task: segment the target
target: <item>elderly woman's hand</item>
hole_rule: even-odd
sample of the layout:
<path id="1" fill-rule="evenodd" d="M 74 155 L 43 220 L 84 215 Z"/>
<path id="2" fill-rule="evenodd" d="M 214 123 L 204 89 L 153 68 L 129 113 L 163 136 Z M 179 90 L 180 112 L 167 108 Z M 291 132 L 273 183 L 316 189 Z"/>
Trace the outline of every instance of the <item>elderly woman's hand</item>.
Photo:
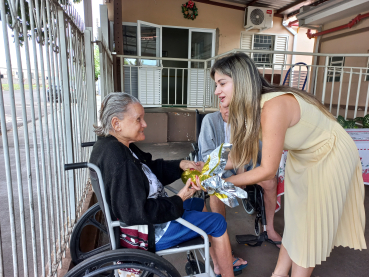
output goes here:
<path id="1" fill-rule="evenodd" d="M 197 175 L 196 178 L 196 185 L 191 179 L 191 178 L 188 179 L 185 186 L 179 191 L 177 195 L 182 198 L 183 202 L 184 201 L 190 198 L 196 191 L 201 190 L 200 180 L 199 179 Z"/>
<path id="2" fill-rule="evenodd" d="M 201 161 L 199 162 L 190 161 L 186 160 L 182 160 L 179 165 L 182 170 L 184 171 L 190 169 L 194 169 L 200 172 L 201 172 L 204 165 L 204 162 Z"/>

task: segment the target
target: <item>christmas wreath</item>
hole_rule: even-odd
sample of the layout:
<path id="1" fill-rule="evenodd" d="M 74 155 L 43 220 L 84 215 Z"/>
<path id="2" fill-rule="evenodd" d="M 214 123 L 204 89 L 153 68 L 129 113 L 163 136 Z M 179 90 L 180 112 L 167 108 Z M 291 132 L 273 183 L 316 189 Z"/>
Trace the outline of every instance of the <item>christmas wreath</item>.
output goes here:
<path id="1" fill-rule="evenodd" d="M 194 20 L 198 15 L 198 10 L 194 2 L 193 1 L 189 1 L 182 5 L 182 12 L 184 16 L 184 18 L 190 19 Z"/>

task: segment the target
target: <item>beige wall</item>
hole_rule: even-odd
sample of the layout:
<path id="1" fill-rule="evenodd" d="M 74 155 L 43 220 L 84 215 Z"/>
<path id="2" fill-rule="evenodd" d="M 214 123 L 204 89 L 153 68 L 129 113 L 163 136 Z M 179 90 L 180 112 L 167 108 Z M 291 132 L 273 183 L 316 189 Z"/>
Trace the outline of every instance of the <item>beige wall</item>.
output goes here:
<path id="1" fill-rule="evenodd" d="M 350 29 L 345 29 L 322 36 L 320 46 L 320 53 L 369 53 L 369 19 L 363 19 L 362 21 Z M 369 83 L 369 82 L 364 80 L 364 75 L 359 85 L 359 76 L 354 74 L 351 82 L 349 102 L 349 105 L 355 106 L 358 88 L 360 84 L 358 103 L 359 106 L 365 106 L 365 104 Z M 344 67 L 367 67 L 368 63 L 368 58 L 364 57 L 352 58 L 349 57 L 345 59 Z M 342 81 L 342 88 L 340 105 L 346 105 L 346 101 L 349 90 L 349 74 L 344 74 Z M 323 30 L 329 29 L 346 24 L 352 20 L 355 16 L 351 16 L 337 21 L 331 22 L 323 26 Z M 324 73 L 322 69 L 318 75 L 317 88 L 319 98 L 321 99 L 322 94 Z M 333 103 L 337 105 L 340 84 L 339 82 L 335 82 L 333 89 Z M 325 97 L 326 104 L 330 101 L 332 88 L 332 83 L 327 83 Z M 326 59 L 320 58 L 318 64 L 323 65 Z M 352 111 L 347 114 L 349 118 L 353 118 L 353 113 Z M 363 116 L 363 111 L 359 111 L 357 116 Z M 333 109 L 334 114 L 336 115 L 336 109 Z M 363 11 L 362 14 L 369 12 L 369 11 Z M 341 111 L 341 115 L 345 115 Z M 363 32 L 360 32 L 361 28 Z"/>
<path id="2" fill-rule="evenodd" d="M 162 25 L 180 26 L 184 27 L 201 28 L 218 29 L 218 38 L 216 48 L 218 50 L 216 54 L 220 54 L 236 48 L 240 48 L 240 33 L 245 30 L 243 27 L 244 15 L 244 11 L 227 8 L 201 3 L 196 3 L 199 15 L 195 20 L 184 19 L 181 10 L 181 5 L 186 1 L 182 0 L 123 0 L 122 7 L 122 17 L 124 22 L 136 22 L 140 20 Z M 276 34 L 285 34 L 290 36 L 288 49 L 292 51 L 293 37 L 290 32 L 285 29 L 282 25 L 282 18 L 275 17 L 274 20 L 273 28 L 264 31 L 263 33 Z M 305 34 L 297 36 L 303 41 L 298 43 L 299 47 L 309 45 Z M 107 3 L 108 8 L 109 20 L 113 20 L 113 3 Z"/>

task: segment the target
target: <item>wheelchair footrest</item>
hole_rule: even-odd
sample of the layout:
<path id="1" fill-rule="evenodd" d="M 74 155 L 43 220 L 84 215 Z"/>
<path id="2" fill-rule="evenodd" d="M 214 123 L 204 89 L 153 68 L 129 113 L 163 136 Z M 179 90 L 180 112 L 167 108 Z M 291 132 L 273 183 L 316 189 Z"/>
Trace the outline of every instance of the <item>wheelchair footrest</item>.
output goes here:
<path id="1" fill-rule="evenodd" d="M 267 234 L 265 231 L 258 236 L 252 235 L 236 235 L 236 239 L 239 244 L 246 244 L 252 247 L 259 246 L 261 246 L 263 242 L 267 240 L 268 238 Z"/>

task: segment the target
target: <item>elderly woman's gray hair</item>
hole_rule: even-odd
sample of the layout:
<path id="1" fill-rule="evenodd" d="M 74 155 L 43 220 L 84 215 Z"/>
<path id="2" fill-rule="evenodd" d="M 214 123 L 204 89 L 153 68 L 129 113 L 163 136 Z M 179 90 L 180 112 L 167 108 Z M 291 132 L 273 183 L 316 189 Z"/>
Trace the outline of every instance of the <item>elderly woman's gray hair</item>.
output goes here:
<path id="1" fill-rule="evenodd" d="M 121 92 L 113 92 L 106 96 L 101 104 L 101 108 L 99 112 L 100 115 L 99 118 L 101 126 L 94 125 L 94 132 L 99 136 L 108 136 L 110 132 L 113 128 L 111 124 L 112 118 L 116 117 L 122 120 L 124 116 L 124 114 L 127 110 L 129 105 L 135 103 L 140 103 L 140 101 L 135 97 L 127 93 Z"/>

